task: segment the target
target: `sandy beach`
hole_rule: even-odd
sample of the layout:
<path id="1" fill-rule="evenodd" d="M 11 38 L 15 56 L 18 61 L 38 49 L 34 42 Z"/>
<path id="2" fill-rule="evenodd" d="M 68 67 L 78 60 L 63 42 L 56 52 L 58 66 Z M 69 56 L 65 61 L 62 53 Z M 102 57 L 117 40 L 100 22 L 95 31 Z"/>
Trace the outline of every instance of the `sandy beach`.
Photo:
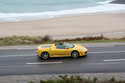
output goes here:
<path id="1" fill-rule="evenodd" d="M 125 13 L 114 13 L 110 14 L 93 14 L 78 16 L 66 17 L 56 18 L 40 20 L 29 21 L 13 22 L 0 22 L 0 37 L 11 36 L 15 35 L 20 36 L 42 36 L 46 35 L 53 36 L 61 36 L 84 35 L 95 34 L 99 34 L 103 33 L 103 34 L 107 33 L 124 32 L 125 32 Z M 124 33 L 123 35 L 125 35 Z M 112 36 L 111 34 L 110 36 Z"/>

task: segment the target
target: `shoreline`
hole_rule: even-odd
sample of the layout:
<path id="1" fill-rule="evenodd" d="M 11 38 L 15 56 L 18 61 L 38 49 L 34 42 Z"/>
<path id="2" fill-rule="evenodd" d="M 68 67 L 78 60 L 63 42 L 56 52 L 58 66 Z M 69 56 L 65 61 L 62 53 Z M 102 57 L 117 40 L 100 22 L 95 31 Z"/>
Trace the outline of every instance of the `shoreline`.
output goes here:
<path id="1" fill-rule="evenodd" d="M 86 35 L 101 34 L 110 33 L 121 32 L 125 32 L 125 27 L 124 29 L 125 23 L 125 13 L 110 13 L 106 14 L 102 13 L 104 14 L 92 14 L 76 16 L 65 17 L 57 18 L 46 19 L 38 20 L 29 21 L 11 22 L 0 22 L 0 37 L 13 36 L 13 35 L 22 36 L 43 36 L 48 35 L 53 37 L 54 36 L 70 36 L 75 35 L 73 36 Z M 123 34 L 124 36 L 124 33 Z"/>
<path id="2" fill-rule="evenodd" d="M 40 20 L 44 19 L 59 18 L 68 17 L 75 16 L 79 16 L 88 14 L 109 13 L 120 13 L 125 12 L 125 5 L 123 5 L 125 2 L 124 0 L 117 0 L 113 1 L 113 0 L 111 1 L 100 1 L 99 0 L 98 5 L 85 7 L 80 7 L 72 9 L 73 8 L 69 9 L 71 8 L 67 9 L 54 10 L 50 11 L 52 10 L 45 11 L 31 12 L 21 12 L 23 13 L 17 12 L 9 12 L 11 13 L 7 12 L 9 13 L 5 12 L 2 12 L 0 15 L 1 15 L 0 18 L 0 22 L 12 22 L 27 21 Z"/>

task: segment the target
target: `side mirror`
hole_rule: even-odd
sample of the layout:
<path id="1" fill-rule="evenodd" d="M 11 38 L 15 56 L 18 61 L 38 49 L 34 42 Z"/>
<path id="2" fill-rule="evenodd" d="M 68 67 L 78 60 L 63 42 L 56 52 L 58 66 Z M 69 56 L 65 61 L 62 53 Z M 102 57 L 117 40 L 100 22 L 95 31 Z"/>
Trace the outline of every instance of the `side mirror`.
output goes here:
<path id="1" fill-rule="evenodd" d="M 67 49 L 69 49 L 69 47 L 64 48 Z"/>

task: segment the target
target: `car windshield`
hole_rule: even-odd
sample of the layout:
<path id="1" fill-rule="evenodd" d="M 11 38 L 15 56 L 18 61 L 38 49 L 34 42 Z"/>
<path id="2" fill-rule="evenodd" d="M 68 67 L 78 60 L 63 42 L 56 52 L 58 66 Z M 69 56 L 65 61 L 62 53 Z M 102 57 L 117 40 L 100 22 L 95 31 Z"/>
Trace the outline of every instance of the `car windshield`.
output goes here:
<path id="1" fill-rule="evenodd" d="M 65 46 L 67 46 L 69 48 L 73 48 L 75 46 L 73 44 L 65 43 L 64 42 Z"/>

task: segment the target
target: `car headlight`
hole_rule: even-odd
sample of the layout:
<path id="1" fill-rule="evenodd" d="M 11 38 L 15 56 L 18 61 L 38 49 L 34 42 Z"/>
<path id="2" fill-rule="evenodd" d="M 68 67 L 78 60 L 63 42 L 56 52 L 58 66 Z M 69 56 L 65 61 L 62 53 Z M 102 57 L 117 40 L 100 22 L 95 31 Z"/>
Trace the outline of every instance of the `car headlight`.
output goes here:
<path id="1" fill-rule="evenodd" d="M 80 49 L 78 50 L 84 51 L 84 49 Z"/>

